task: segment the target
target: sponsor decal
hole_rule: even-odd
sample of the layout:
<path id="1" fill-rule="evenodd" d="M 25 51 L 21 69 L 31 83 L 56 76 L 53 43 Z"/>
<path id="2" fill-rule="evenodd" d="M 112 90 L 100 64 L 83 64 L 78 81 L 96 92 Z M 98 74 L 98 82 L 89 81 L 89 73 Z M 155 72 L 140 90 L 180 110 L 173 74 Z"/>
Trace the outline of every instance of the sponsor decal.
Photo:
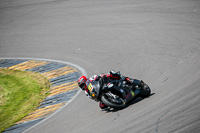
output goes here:
<path id="1" fill-rule="evenodd" d="M 133 97 L 134 96 L 134 92 L 132 91 L 126 95 L 125 98 L 128 99 L 131 95 Z"/>
<path id="2" fill-rule="evenodd" d="M 110 84 L 107 85 L 109 89 L 110 88 L 113 87 L 113 84 L 108 83 Z"/>
<path id="3" fill-rule="evenodd" d="M 88 89 L 90 90 L 91 93 L 93 91 L 93 87 L 91 83 L 88 85 Z"/>
<path id="4" fill-rule="evenodd" d="M 132 91 L 130 92 L 132 96 L 134 96 L 134 92 Z"/>
<path id="5" fill-rule="evenodd" d="M 125 97 L 126 99 L 130 97 L 131 95 L 131 93 L 128 93 Z"/>

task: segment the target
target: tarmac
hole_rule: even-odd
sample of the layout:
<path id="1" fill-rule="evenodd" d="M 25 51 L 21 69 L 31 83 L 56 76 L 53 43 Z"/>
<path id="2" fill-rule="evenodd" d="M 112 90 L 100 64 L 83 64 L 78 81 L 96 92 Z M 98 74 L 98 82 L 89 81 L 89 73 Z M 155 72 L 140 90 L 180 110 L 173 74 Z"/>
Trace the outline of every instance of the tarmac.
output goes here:
<path id="1" fill-rule="evenodd" d="M 147 98 L 132 104 L 125 109 L 116 111 L 112 110 L 108 111 L 103 111 L 98 107 L 98 103 L 87 98 L 83 91 L 66 106 L 49 118 L 23 132 L 32 133 L 51 133 L 55 132 L 86 133 L 105 133 L 109 132 L 124 133 L 200 133 L 200 126 L 200 46 L 200 1 L 196 0 L 145 0 L 141 1 L 137 0 L 68 0 L 0 0 L 0 58 L 38 58 L 65 61 L 79 66 L 85 70 L 88 76 L 101 73 L 106 73 L 111 70 L 121 71 L 122 75 L 138 79 L 141 79 L 151 87 L 153 95 Z"/>

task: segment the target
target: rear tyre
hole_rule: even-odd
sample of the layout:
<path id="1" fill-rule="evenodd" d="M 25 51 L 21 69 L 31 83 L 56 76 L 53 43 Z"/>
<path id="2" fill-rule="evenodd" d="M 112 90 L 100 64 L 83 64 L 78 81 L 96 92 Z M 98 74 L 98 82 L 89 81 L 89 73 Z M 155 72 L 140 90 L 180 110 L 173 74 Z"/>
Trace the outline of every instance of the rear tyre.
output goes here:
<path id="1" fill-rule="evenodd" d="M 141 97 L 145 98 L 150 96 L 151 92 L 151 90 L 149 86 L 147 84 L 146 86 L 145 84 L 144 89 L 142 89 L 139 95 Z"/>

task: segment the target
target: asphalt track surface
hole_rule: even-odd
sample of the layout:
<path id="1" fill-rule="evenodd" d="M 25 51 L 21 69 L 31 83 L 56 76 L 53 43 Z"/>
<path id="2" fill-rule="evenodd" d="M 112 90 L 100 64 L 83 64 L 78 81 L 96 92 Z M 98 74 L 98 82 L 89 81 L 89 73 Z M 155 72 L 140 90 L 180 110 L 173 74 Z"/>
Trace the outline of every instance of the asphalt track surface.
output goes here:
<path id="1" fill-rule="evenodd" d="M 85 133 L 90 133 L 94 132 L 99 133 L 109 132 L 124 133 L 165 133 L 169 132 L 184 133 L 200 133 L 200 30 L 200 0 L 110 0 L 29 0 L 0 0 L 0 57 L 18 57 L 52 59 L 70 62 L 78 65 L 85 69 L 88 76 L 100 73 L 105 73 L 110 70 L 120 70 L 123 75 L 143 80 L 151 87 L 153 95 L 148 98 L 132 104 L 128 107 L 122 110 L 114 111 L 101 111 L 96 102 L 89 99 L 82 92 L 69 104 L 50 118 L 25 132 L 32 133 L 52 133 L 56 132 Z"/>

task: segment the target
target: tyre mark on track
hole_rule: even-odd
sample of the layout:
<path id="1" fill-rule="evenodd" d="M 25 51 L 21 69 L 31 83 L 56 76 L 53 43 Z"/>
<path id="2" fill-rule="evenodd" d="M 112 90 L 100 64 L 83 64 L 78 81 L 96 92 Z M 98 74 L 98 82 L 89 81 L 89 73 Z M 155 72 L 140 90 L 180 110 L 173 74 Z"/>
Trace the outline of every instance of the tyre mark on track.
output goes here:
<path id="1" fill-rule="evenodd" d="M 161 119 L 162 118 L 171 110 L 168 110 L 160 116 L 157 120 L 155 131 L 157 133 L 158 133 L 158 130 Z"/>

